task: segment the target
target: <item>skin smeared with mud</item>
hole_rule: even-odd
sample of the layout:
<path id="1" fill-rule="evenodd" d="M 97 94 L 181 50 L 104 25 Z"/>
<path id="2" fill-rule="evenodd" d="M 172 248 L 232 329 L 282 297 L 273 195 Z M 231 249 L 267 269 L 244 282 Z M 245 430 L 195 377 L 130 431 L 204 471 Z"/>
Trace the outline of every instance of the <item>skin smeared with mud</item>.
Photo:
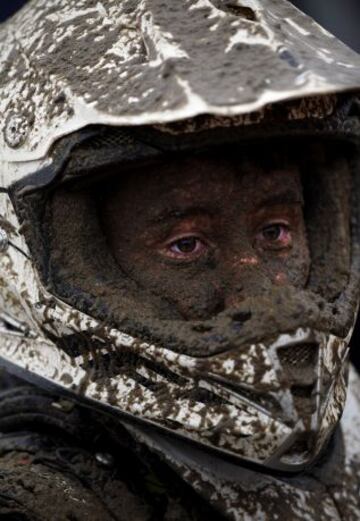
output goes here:
<path id="1" fill-rule="evenodd" d="M 103 226 L 115 258 L 124 272 L 138 284 L 166 301 L 185 320 L 208 319 L 227 308 L 235 308 L 247 297 L 256 297 L 270 291 L 273 285 L 304 288 L 308 278 L 310 261 L 302 210 L 303 202 L 299 168 L 294 164 L 270 158 L 262 162 L 236 157 L 198 157 L 194 156 L 141 170 L 132 171 L 111 188 L 101 207 Z"/>
<path id="2" fill-rule="evenodd" d="M 246 158 L 235 160 L 236 154 L 219 150 L 218 157 L 183 157 L 179 173 L 179 158 L 148 164 L 128 172 L 119 166 L 106 173 L 111 178 L 99 188 L 85 190 L 59 189 L 48 205 L 49 238 L 52 252 L 49 284 L 55 285 L 54 291 L 67 300 L 74 297 L 66 291 L 66 285 L 82 288 L 84 306 L 89 299 L 96 299 L 98 314 L 108 321 L 110 316 L 124 331 L 154 342 L 160 342 L 174 350 L 197 356 L 213 353 L 245 343 L 262 341 L 265 335 L 271 338 L 296 328 L 302 316 L 302 327 L 339 327 L 335 334 L 342 335 L 350 323 L 341 321 L 341 307 L 334 312 L 329 302 L 336 298 L 348 281 L 349 263 L 349 169 L 346 159 L 339 159 L 321 145 L 304 145 L 279 162 L 275 157 L 288 145 L 280 143 L 276 151 L 271 152 L 271 147 L 254 147 Z M 292 214 L 292 247 L 278 251 L 259 238 L 275 207 L 270 205 L 263 216 L 256 206 L 271 188 L 283 193 L 286 183 L 297 201 L 281 208 L 287 220 Z M 170 240 L 179 238 L 178 229 L 169 230 L 169 226 L 181 226 L 180 239 L 194 225 L 206 227 L 195 231 L 211 234 L 210 246 L 197 259 L 190 261 L 169 257 Z M 172 194 L 172 204 L 184 204 L 186 199 L 200 197 L 208 207 L 207 212 L 218 211 L 216 218 L 205 214 L 172 219 L 167 226 L 164 221 L 148 224 L 155 213 L 166 206 L 169 190 Z M 332 216 L 332 236 L 328 235 L 328 210 Z M 305 220 L 310 222 L 305 233 L 302 214 L 303 210 Z M 254 230 L 245 214 L 245 206 L 250 215 Z M 316 264 L 309 262 L 309 253 L 317 260 Z M 328 177 L 326 184 L 319 181 L 324 174 Z M 267 162 L 249 158 L 268 157 Z M 228 201 L 227 206 L 220 203 L 225 196 Z M 122 207 L 131 210 L 131 217 Z"/>

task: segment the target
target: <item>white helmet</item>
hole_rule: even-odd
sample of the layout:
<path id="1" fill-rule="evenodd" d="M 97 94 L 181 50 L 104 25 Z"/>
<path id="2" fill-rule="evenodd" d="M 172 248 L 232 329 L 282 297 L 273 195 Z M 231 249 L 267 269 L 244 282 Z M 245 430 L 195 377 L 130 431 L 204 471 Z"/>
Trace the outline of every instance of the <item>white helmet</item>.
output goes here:
<path id="1" fill-rule="evenodd" d="M 348 346 L 359 303 L 360 252 L 358 155 L 360 112 L 356 92 L 360 87 L 360 58 L 285 0 L 177 0 L 170 8 L 161 0 L 87 2 L 83 0 L 32 0 L 18 15 L 2 26 L 0 34 L 0 213 L 1 241 L 0 268 L 1 364 L 23 377 L 77 396 L 93 406 L 106 408 L 124 420 L 164 431 L 239 460 L 275 470 L 299 471 L 314 461 L 328 441 L 341 416 L 346 396 Z M 141 296 L 114 263 L 89 202 L 88 183 L 106 183 L 105 167 L 153 159 L 176 151 L 210 147 L 225 143 L 255 143 L 263 137 L 297 139 L 305 146 L 309 138 L 319 140 L 328 152 L 327 173 L 321 164 L 315 165 L 310 181 L 319 188 L 311 192 L 307 225 L 313 265 L 306 289 L 278 288 L 273 294 L 243 302 L 237 310 L 227 310 L 210 320 L 194 322 L 157 318 L 150 308 L 136 313 Z M 352 185 L 351 218 L 351 245 L 342 237 L 345 215 L 338 202 L 347 200 L 350 181 Z M 331 218 L 329 237 L 320 241 L 316 228 L 324 230 Z M 70 196 L 63 195 L 65 186 L 75 186 Z"/>

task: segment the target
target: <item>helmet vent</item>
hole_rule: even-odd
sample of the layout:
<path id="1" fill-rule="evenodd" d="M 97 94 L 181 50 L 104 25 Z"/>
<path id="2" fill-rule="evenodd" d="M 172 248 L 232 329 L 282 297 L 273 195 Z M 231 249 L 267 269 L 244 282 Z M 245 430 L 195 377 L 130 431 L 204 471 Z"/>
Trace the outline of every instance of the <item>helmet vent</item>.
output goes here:
<path id="1" fill-rule="evenodd" d="M 316 389 L 314 385 L 303 385 L 305 386 L 298 385 L 294 385 L 291 389 L 292 397 L 293 395 L 294 404 L 297 410 L 302 417 L 308 418 L 315 412 L 316 408 L 316 404 L 314 401 L 314 393 L 315 389 Z"/>
<path id="2" fill-rule="evenodd" d="M 82 366 L 86 371 L 91 370 L 96 378 L 110 378 L 118 376 L 122 374 L 130 375 L 137 382 L 147 387 L 152 387 L 153 383 L 151 379 L 143 377 L 138 371 L 143 367 L 151 374 L 157 375 L 162 378 L 175 385 L 183 386 L 188 382 L 184 378 L 180 376 L 168 369 L 133 353 L 124 350 L 123 352 L 96 353 L 92 351 L 90 357 L 85 358 L 85 362 Z"/>
<path id="3" fill-rule="evenodd" d="M 308 435 L 304 434 L 300 435 L 293 445 L 290 448 L 281 458 L 282 463 L 291 464 L 299 464 L 307 459 L 310 451 L 310 440 Z"/>
<path id="4" fill-rule="evenodd" d="M 242 5 L 241 3 L 235 0 L 214 0 L 213 3 L 217 9 L 221 10 L 227 13 L 253 22 L 257 22 L 257 17 L 255 11 L 251 7 Z"/>
<path id="5" fill-rule="evenodd" d="M 318 352 L 318 348 L 317 344 L 311 343 L 305 343 L 279 349 L 278 352 L 279 359 L 281 363 L 284 368 L 294 367 L 298 368 L 300 366 L 301 368 L 305 367 L 312 366 L 316 363 Z"/>
<path id="6" fill-rule="evenodd" d="M 228 402 L 208 389 L 200 388 L 196 388 L 182 394 L 181 398 L 186 399 L 192 400 L 198 402 L 208 405 L 224 405 L 228 403 Z"/>
<path id="7" fill-rule="evenodd" d="M 229 390 L 240 399 L 242 398 L 253 405 L 263 408 L 275 415 L 282 415 L 282 410 L 281 406 L 277 400 L 269 393 L 254 392 L 254 391 L 231 383 L 227 381 L 222 380 L 213 378 L 214 379 L 209 379 L 213 381 L 218 385 L 219 384 L 225 389 Z"/>
<path id="8" fill-rule="evenodd" d="M 278 416 L 282 414 L 282 410 L 280 405 L 275 398 L 268 394 L 260 393 L 256 393 L 252 391 L 241 388 L 239 394 L 245 398 L 250 402 L 259 406 L 269 411 L 273 414 Z"/>
<path id="9" fill-rule="evenodd" d="M 298 344 L 279 349 L 277 352 L 280 363 L 287 379 L 289 379 L 293 384 L 303 386 L 313 385 L 314 381 L 319 351 L 319 346 L 314 343 L 306 343 L 302 344 Z"/>

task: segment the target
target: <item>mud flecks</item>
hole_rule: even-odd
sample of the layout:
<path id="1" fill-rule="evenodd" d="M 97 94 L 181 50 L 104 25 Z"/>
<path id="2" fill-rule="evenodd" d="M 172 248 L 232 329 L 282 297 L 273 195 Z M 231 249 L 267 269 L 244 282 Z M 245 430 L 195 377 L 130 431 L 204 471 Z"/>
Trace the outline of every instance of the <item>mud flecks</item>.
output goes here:
<path id="1" fill-rule="evenodd" d="M 181 0 L 169 10 L 161 0 L 124 1 L 106 0 L 93 5 L 68 0 L 56 6 L 42 0 L 31 3 L 14 18 L 2 26 L 0 38 L 1 44 L 0 108 L 6 122 L 9 115 L 16 114 L 6 132 L 3 122 L 1 138 L 9 157 L 41 157 L 58 137 L 83 125 L 111 122 L 133 125 L 177 121 L 204 113 L 235 115 L 261 110 L 266 104 L 291 97 L 299 98 L 316 94 L 320 89 L 315 86 L 321 81 L 321 91 L 335 92 L 359 87 L 357 55 L 323 31 L 308 18 L 284 1 L 274 4 L 269 0 L 254 8 L 247 5 L 231 5 L 216 1 L 197 2 Z M 334 62 L 330 63 L 325 52 L 319 53 L 318 48 L 332 52 Z"/>

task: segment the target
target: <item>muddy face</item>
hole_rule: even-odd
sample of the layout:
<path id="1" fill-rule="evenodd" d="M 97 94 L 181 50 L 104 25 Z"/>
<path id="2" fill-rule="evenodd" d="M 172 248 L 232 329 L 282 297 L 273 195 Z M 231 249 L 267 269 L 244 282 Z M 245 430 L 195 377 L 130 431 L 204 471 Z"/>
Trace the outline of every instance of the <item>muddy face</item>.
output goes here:
<path id="1" fill-rule="evenodd" d="M 121 176 L 121 181 L 111 187 L 101 205 L 102 222 L 112 253 L 125 274 L 142 287 L 161 297 L 176 310 L 185 320 L 206 319 L 229 307 L 234 308 L 247 297 L 257 296 L 271 290 L 274 285 L 290 285 L 301 288 L 307 283 L 310 264 L 303 214 L 302 186 L 297 165 L 289 161 L 271 159 L 266 162 L 228 157 L 187 157 L 129 172 Z"/>

